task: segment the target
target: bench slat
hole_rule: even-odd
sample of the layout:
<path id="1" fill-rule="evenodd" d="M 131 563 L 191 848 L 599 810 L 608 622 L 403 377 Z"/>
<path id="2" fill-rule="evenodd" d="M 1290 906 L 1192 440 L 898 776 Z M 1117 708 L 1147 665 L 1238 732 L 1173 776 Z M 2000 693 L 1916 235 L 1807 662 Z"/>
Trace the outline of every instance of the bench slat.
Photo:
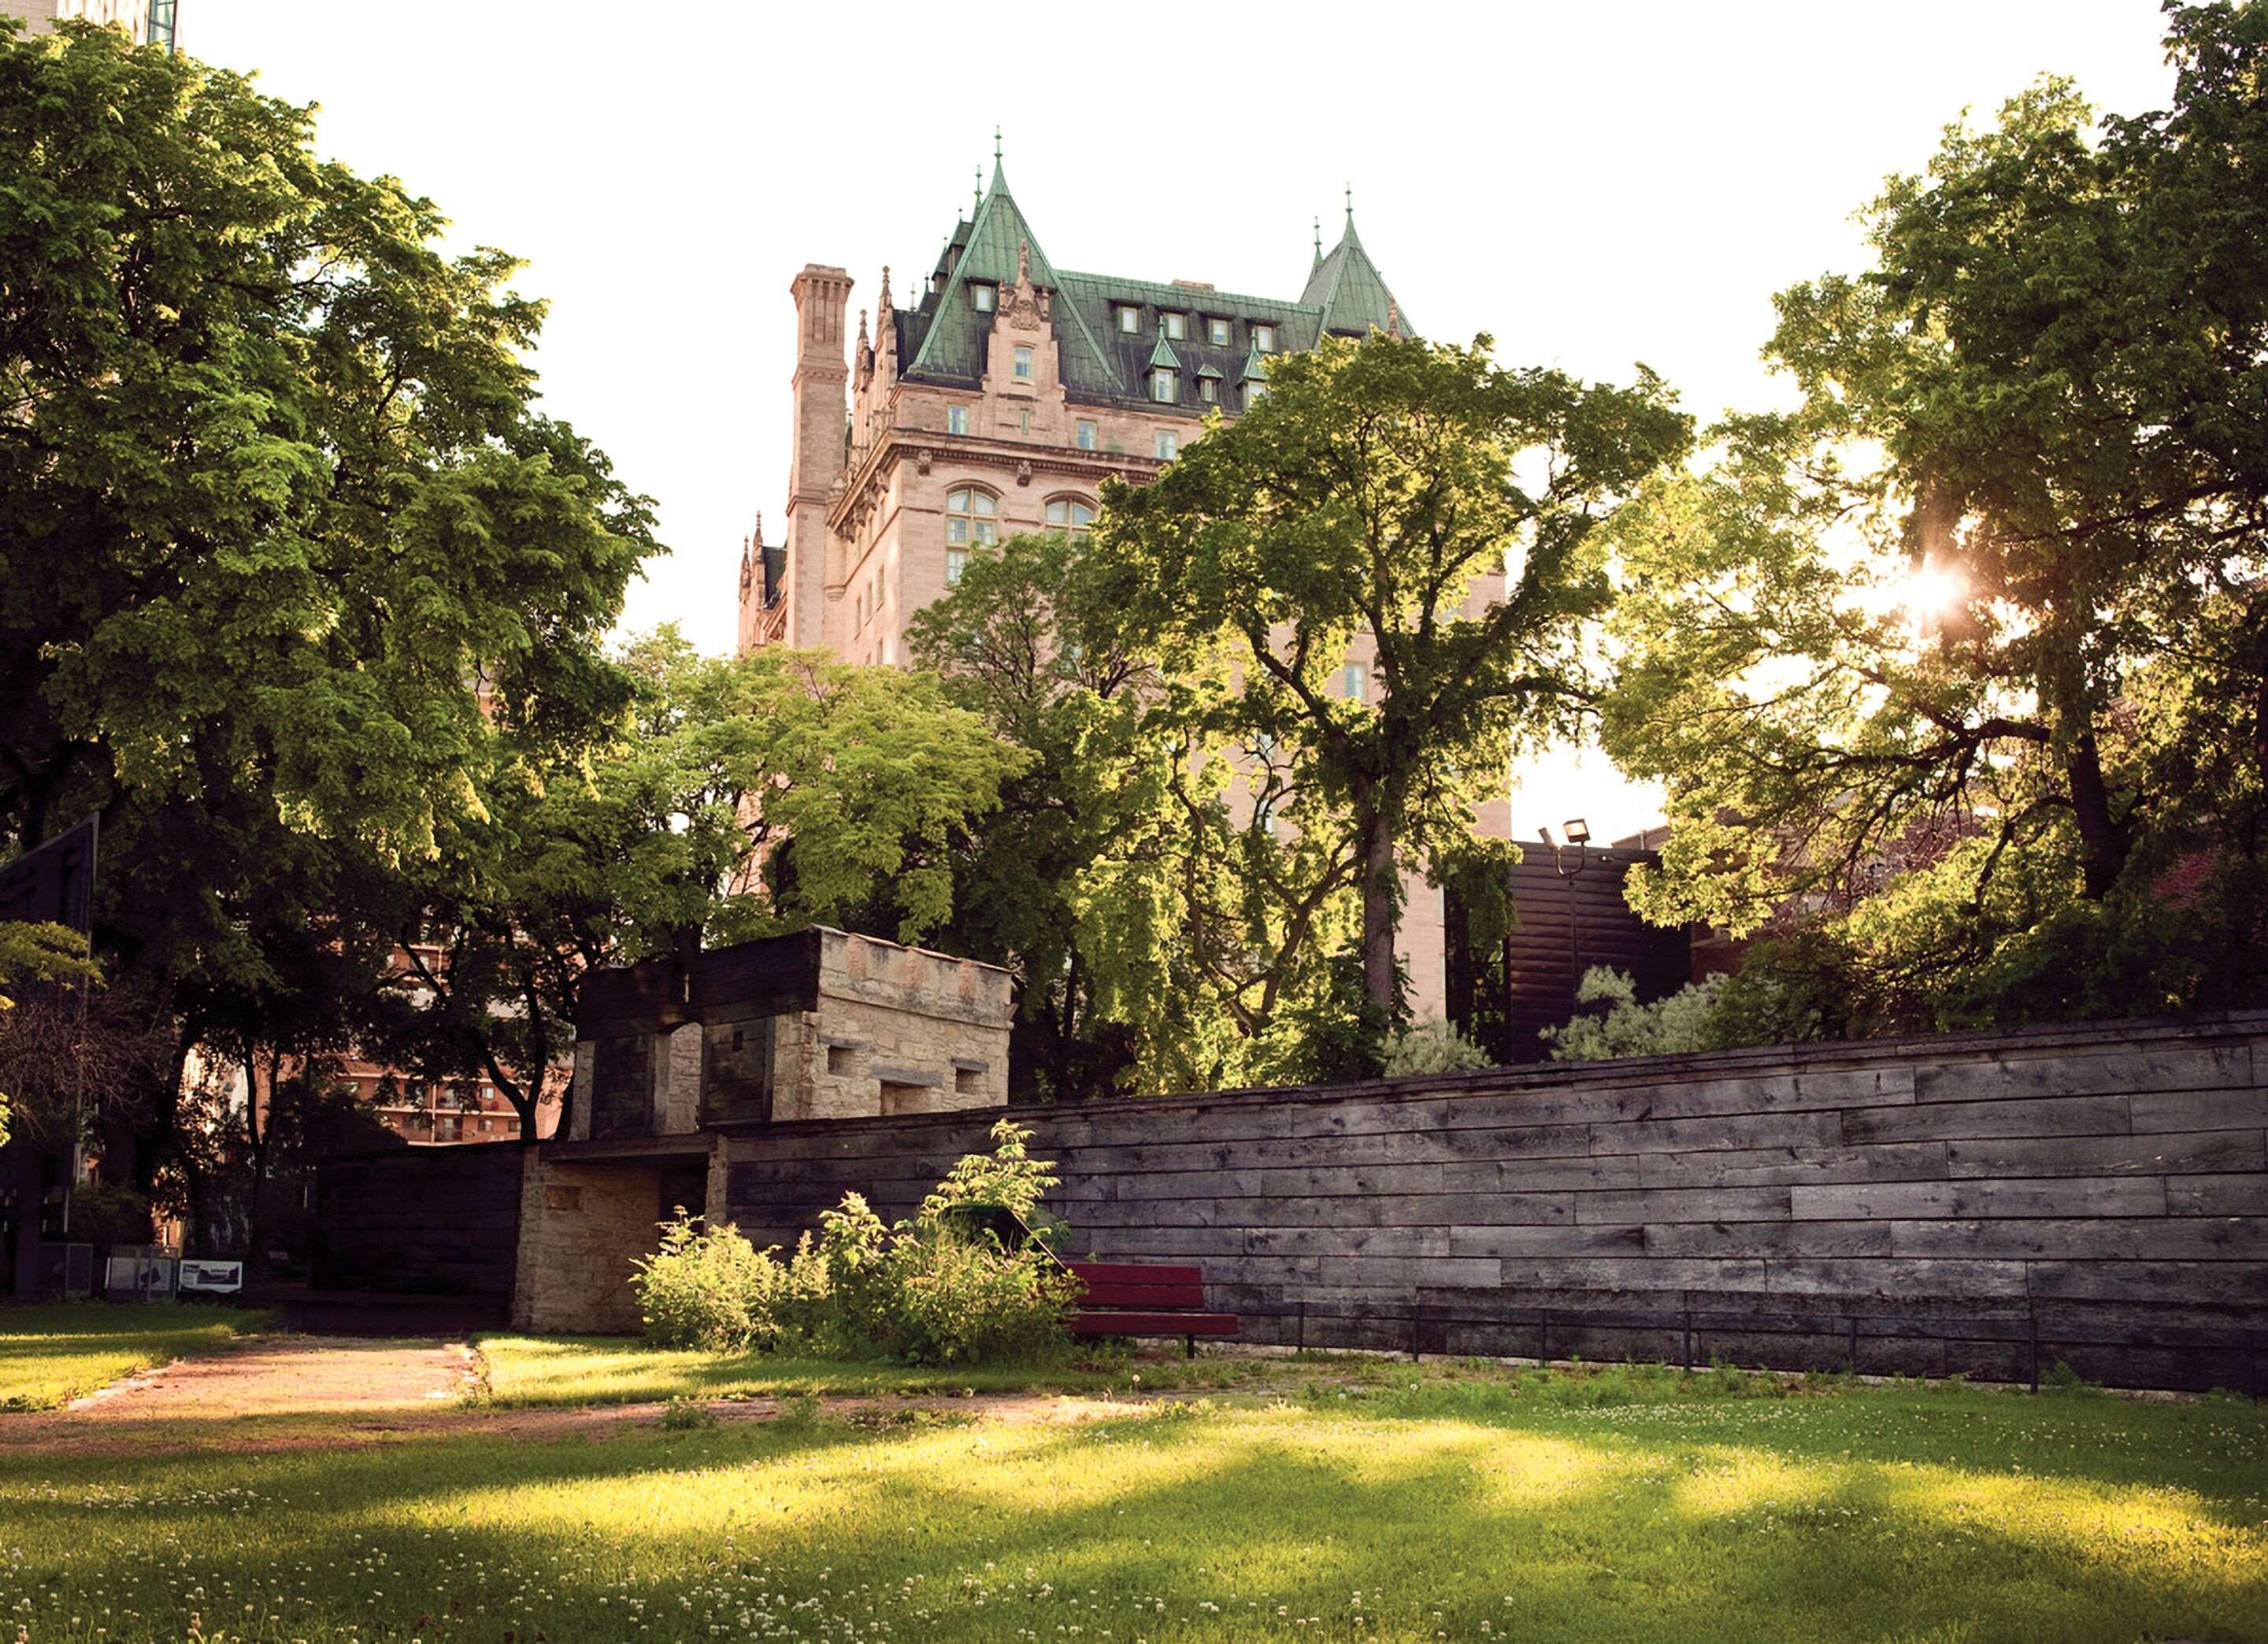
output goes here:
<path id="1" fill-rule="evenodd" d="M 1196 1312 L 1125 1312 L 1073 1313 L 1068 1324 L 1075 1335 L 1182 1336 L 1206 1335 L 1232 1336 L 1240 1333 L 1236 1316 Z"/>
<path id="2" fill-rule="evenodd" d="M 1203 1268 L 1193 1264 L 1108 1263 L 1066 1263 L 1069 1271 L 1086 1283 L 1174 1284 L 1203 1285 Z"/>
<path id="3" fill-rule="evenodd" d="M 1079 1305 L 1093 1308 L 1134 1308 L 1163 1309 L 1183 1308 L 1202 1311 L 1205 1306 L 1204 1290 L 1201 1285 L 1143 1285 L 1123 1284 L 1101 1285 L 1088 1283 Z"/>

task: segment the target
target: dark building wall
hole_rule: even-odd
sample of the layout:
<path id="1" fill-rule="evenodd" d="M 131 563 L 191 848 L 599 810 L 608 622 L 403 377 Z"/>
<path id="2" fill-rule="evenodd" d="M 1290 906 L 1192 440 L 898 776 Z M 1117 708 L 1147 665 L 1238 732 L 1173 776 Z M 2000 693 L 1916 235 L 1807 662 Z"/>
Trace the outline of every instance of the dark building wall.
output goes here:
<path id="1" fill-rule="evenodd" d="M 318 1241 L 312 1278 L 318 1287 L 458 1297 L 491 1305 L 500 1323 L 512 1300 L 519 1234 L 522 1163 L 527 1151 L 516 1142 L 438 1147 L 408 1147 L 325 1161 L 318 1169 L 315 1211 Z"/>
<path id="2" fill-rule="evenodd" d="M 1639 1002 L 1652 1002 L 1675 992 L 1690 978 L 1690 953 L 1687 932 L 1647 925 L 1628 906 L 1623 891 L 1631 867 L 1659 860 L 1652 852 L 1629 849 L 1563 849 L 1529 844 L 1510 872 L 1514 924 L 1506 941 L 1510 1056 L 1517 1061 L 1541 1061 L 1548 1053 L 1538 1030 L 1564 1024 L 1575 1013 L 1575 991 L 1585 970 L 1599 965 L 1631 976 Z"/>
<path id="3" fill-rule="evenodd" d="M 1019 1112 L 1065 1181 L 1048 1202 L 1073 1225 L 1076 1254 L 1203 1263 L 1218 1303 L 1243 1314 L 1248 1339 L 1491 1353 L 1736 1362 L 2024 1379 L 2036 1360 L 2119 1384 L 2247 1386 L 2268 1284 L 2268 1013 L 2236 1018 L 1570 1065 L 1333 1089 L 1247 1093 Z M 728 1213 L 758 1242 L 786 1242 L 845 1191 L 865 1191 L 886 1217 L 903 1216 L 958 1154 L 984 1146 L 989 1115 L 783 1125 L 730 1140 Z"/>

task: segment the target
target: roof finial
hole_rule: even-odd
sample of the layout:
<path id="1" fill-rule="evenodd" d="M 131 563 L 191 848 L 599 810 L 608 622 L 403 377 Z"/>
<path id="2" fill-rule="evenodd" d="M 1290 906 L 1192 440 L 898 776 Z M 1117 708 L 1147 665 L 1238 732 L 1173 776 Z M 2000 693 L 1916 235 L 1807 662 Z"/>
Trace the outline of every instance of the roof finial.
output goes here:
<path id="1" fill-rule="evenodd" d="M 877 303 L 877 313 L 878 325 L 882 316 L 892 312 L 891 273 L 889 265 L 884 265 L 881 271 L 880 288 Z"/>
<path id="2" fill-rule="evenodd" d="M 995 138 L 995 154 L 996 165 L 1002 161 L 1002 128 L 996 123 Z"/>
<path id="3" fill-rule="evenodd" d="M 1345 187 L 1345 210 L 1347 218 L 1351 225 L 1352 213 L 1351 181 Z"/>
<path id="4" fill-rule="evenodd" d="M 981 208 L 983 198 L 983 176 L 981 166 L 973 171 L 974 183 L 973 193 L 976 204 L 972 211 L 972 220 L 976 214 L 976 210 Z"/>
<path id="5" fill-rule="evenodd" d="M 1321 255 L 1321 243 L 1320 216 L 1314 217 L 1313 226 L 1314 252 L 1319 260 Z"/>

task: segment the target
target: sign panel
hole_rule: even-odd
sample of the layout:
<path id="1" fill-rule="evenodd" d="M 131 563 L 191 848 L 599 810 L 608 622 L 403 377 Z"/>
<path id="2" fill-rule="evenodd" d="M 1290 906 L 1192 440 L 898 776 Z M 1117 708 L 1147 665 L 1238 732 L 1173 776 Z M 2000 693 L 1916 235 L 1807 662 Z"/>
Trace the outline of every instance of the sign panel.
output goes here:
<path id="1" fill-rule="evenodd" d="M 212 1294 L 225 1294 L 240 1291 L 243 1284 L 243 1262 L 239 1260 L 221 1261 L 216 1260 L 184 1259 L 179 1264 L 179 1287 L 180 1291 Z"/>

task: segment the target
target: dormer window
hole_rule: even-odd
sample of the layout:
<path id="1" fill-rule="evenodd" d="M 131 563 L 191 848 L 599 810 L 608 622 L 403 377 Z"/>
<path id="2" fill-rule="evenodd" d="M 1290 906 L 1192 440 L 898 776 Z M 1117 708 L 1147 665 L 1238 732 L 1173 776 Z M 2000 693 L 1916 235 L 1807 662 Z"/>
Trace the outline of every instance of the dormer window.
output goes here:
<path id="1" fill-rule="evenodd" d="M 1013 377 L 1020 381 L 1032 381 L 1034 373 L 1034 352 L 1031 347 L 1018 345 L 1013 350 Z"/>
<path id="2" fill-rule="evenodd" d="M 1253 347 L 1263 353 L 1275 350 L 1277 332 L 1275 325 L 1256 322 L 1252 328 Z"/>
<path id="3" fill-rule="evenodd" d="M 989 284 L 972 282 L 969 285 L 972 306 L 976 312 L 990 313 L 995 311 L 997 305 L 997 287 Z"/>
<path id="4" fill-rule="evenodd" d="M 1230 342 L 1230 322 L 1226 318 L 1213 317 L 1207 320 L 1207 340 L 1212 346 L 1227 346 Z"/>
<path id="5" fill-rule="evenodd" d="M 1200 401 L 1205 403 L 1218 403 L 1218 381 L 1215 378 L 1200 376 L 1197 386 Z"/>
<path id="6" fill-rule="evenodd" d="M 1116 308 L 1118 329 L 1122 334 L 1138 335 L 1141 328 L 1140 323 L 1141 310 L 1138 306 L 1122 305 Z"/>
<path id="7" fill-rule="evenodd" d="M 1267 390 L 1263 382 L 1256 380 L 1247 383 L 1244 387 L 1245 405 L 1248 409 L 1258 404 L 1265 396 Z"/>
<path id="8" fill-rule="evenodd" d="M 1169 341 L 1186 341 L 1187 330 L 1187 316 L 1182 313 L 1167 312 L 1161 314 L 1164 334 Z"/>
<path id="9" fill-rule="evenodd" d="M 1154 402 L 1164 403 L 1178 403 L 1178 373 L 1167 368 L 1152 371 L 1150 377 L 1151 394 Z"/>

